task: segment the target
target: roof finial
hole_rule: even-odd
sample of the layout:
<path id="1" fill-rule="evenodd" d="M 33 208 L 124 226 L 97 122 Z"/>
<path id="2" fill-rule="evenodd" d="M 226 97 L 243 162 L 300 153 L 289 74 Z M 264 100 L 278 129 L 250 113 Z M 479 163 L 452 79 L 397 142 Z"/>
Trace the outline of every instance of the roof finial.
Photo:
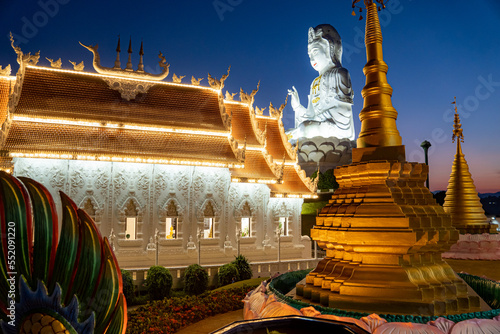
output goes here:
<path id="1" fill-rule="evenodd" d="M 139 51 L 140 59 L 140 60 L 137 71 L 140 72 L 144 72 L 143 55 L 144 55 L 143 46 L 143 42 L 141 39 L 140 53 Z"/>
<path id="2" fill-rule="evenodd" d="M 454 97 L 454 101 L 451 103 L 455 105 L 454 124 L 454 126 L 452 140 L 453 144 L 455 141 L 455 139 L 459 140 L 464 143 L 463 128 L 462 130 L 461 125 L 456 102 L 456 97 Z"/>
<path id="3" fill-rule="evenodd" d="M 121 49 L 120 44 L 120 35 L 118 35 L 118 41 L 116 50 L 117 54 L 114 67 L 116 69 L 121 69 L 120 56 Z"/>
<path id="4" fill-rule="evenodd" d="M 166 61 L 165 57 L 160 52 L 159 57 L 160 58 L 159 65 L 162 69 L 162 72 L 158 74 L 153 74 L 145 72 L 143 66 L 140 66 L 138 71 L 134 71 L 132 67 L 131 56 L 132 50 L 131 43 L 131 39 L 130 39 L 128 51 L 129 53 L 128 62 L 125 69 L 121 68 L 119 60 L 119 54 L 117 54 L 117 60 L 114 67 L 112 68 L 105 67 L 100 65 L 100 57 L 98 51 L 98 45 L 85 45 L 80 42 L 81 45 L 93 53 L 93 68 L 100 74 L 110 75 L 115 76 L 158 81 L 165 79 L 169 73 L 169 65 Z M 141 53 L 140 51 L 141 58 L 140 65 L 144 65 L 143 60 L 143 46 L 141 42 Z M 117 53 L 120 53 L 121 49 L 120 44 L 120 36 L 118 36 Z"/>
<path id="5" fill-rule="evenodd" d="M 132 48 L 131 42 L 131 38 L 130 36 L 128 51 L 128 61 L 125 70 L 129 71 L 133 71 L 133 68 L 131 60 Z"/>
<path id="6" fill-rule="evenodd" d="M 379 11 L 382 9 L 385 9 L 385 4 L 383 3 L 388 1 L 386 0 L 363 0 L 365 7 L 367 7 L 374 3 L 374 1 L 375 1 L 381 5 L 376 9 Z M 356 15 L 355 7 L 359 8 L 359 12 L 361 13 L 363 11 L 363 7 L 362 6 L 358 6 L 355 4 L 359 2 L 362 0 L 353 0 L 352 3 L 353 12 L 352 13 L 353 16 L 357 16 Z M 360 13 L 359 21 L 363 19 L 363 17 Z"/>

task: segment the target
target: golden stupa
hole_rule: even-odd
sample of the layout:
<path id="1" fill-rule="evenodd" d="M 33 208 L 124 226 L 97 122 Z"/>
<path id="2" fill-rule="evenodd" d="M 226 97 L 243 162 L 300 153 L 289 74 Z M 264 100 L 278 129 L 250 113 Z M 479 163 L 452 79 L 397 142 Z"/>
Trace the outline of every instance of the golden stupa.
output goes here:
<path id="1" fill-rule="evenodd" d="M 306 285 L 297 284 L 297 296 L 331 307 L 351 311 L 402 314 L 439 315 L 480 311 L 480 298 L 469 293 L 467 286 L 441 258 L 441 253 L 447 251 L 458 239 L 459 233 L 452 225 L 450 216 L 435 201 L 431 193 L 424 185 L 428 172 L 428 167 L 422 163 L 406 162 L 404 146 L 396 126 L 397 112 L 391 103 L 392 89 L 386 78 L 388 67 L 383 60 L 382 37 L 375 0 L 364 0 L 367 13 L 365 42 L 367 54 L 367 63 L 364 69 L 366 84 L 362 91 L 364 105 L 360 114 L 361 130 L 357 143 L 358 148 L 353 149 L 352 164 L 335 168 L 335 174 L 339 187 L 325 207 L 319 213 L 311 233 L 312 238 L 326 251 L 326 256 L 306 278 Z M 384 1 L 376 0 L 382 7 Z"/>
<path id="2" fill-rule="evenodd" d="M 461 142 L 465 142 L 455 99 L 454 127 L 452 141 L 457 140 L 457 145 L 456 152 L 449 181 L 444 204 L 444 210 L 451 215 L 453 226 L 458 229 L 461 234 L 466 234 L 495 233 L 496 229 L 495 226 L 489 224 L 481 203 L 461 147 Z"/>

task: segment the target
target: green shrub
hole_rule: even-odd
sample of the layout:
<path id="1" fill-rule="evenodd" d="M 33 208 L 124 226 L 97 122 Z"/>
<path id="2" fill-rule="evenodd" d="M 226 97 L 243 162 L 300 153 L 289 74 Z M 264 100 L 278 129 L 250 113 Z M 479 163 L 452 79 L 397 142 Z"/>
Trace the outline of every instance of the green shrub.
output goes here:
<path id="1" fill-rule="evenodd" d="M 180 289 L 172 289 L 170 293 L 170 298 L 183 298 L 189 295 L 184 291 L 184 288 Z"/>
<path id="2" fill-rule="evenodd" d="M 148 294 L 146 294 L 144 295 L 135 297 L 133 300 L 133 301 L 130 305 L 127 300 L 127 306 L 141 305 L 148 304 L 146 303 L 150 302 L 150 298 Z"/>
<path id="3" fill-rule="evenodd" d="M 153 266 L 148 270 L 147 277 L 145 284 L 151 299 L 154 300 L 161 300 L 170 295 L 170 291 L 172 286 L 172 277 L 168 269 L 161 266 Z"/>
<path id="4" fill-rule="evenodd" d="M 184 273 L 184 291 L 188 294 L 194 295 L 198 295 L 206 291 L 208 287 L 208 274 L 199 264 L 193 264 L 188 267 Z"/>
<path id="5" fill-rule="evenodd" d="M 251 267 L 248 261 L 244 256 L 240 254 L 231 263 L 235 265 L 237 267 L 239 276 L 238 275 L 237 281 L 251 279 L 253 275 Z"/>
<path id="6" fill-rule="evenodd" d="M 220 286 L 223 286 L 232 283 L 232 282 L 237 280 L 239 276 L 238 269 L 235 264 L 231 263 L 229 263 L 224 265 L 219 268 L 218 277 L 218 281 Z"/>
<path id="7" fill-rule="evenodd" d="M 125 298 L 127 302 L 127 304 L 133 304 L 135 299 L 135 293 L 134 295 L 135 288 L 133 283 L 133 279 L 131 274 L 129 271 L 121 269 L 121 272 L 123 284 L 123 293 Z"/>
<path id="8" fill-rule="evenodd" d="M 304 270 L 296 271 L 284 274 L 277 277 L 272 280 L 272 286 L 277 290 L 283 294 L 287 294 L 289 292 L 294 288 L 295 288 L 296 284 L 306 277 L 306 275 L 313 269 L 308 269 Z"/>
<path id="9" fill-rule="evenodd" d="M 330 169 L 330 170 L 325 171 L 325 173 L 319 173 L 319 178 L 317 187 L 321 190 L 323 189 L 328 190 L 326 189 L 331 189 L 335 190 L 338 189 L 339 185 L 336 181 L 336 179 L 334 175 L 334 169 Z M 316 170 L 311 176 L 310 178 L 314 181 L 317 176 L 318 172 Z"/>

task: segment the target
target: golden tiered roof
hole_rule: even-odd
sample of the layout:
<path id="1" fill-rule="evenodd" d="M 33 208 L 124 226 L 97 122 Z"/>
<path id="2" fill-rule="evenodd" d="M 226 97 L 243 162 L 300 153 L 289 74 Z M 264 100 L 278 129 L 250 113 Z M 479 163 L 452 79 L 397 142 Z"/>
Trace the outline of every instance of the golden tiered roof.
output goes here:
<path id="1" fill-rule="evenodd" d="M 35 117 L 95 121 L 113 122 L 127 124 L 145 124 L 168 127 L 227 132 L 221 117 L 218 99 L 218 91 L 213 88 L 188 85 L 176 85 L 172 83 L 156 83 L 144 94 L 131 101 L 122 99 L 119 92 L 109 88 L 107 83 L 103 79 L 108 77 L 89 73 L 54 69 L 35 66 L 27 66 L 22 85 L 23 93 L 20 98 L 14 114 Z"/>
<path id="2" fill-rule="evenodd" d="M 456 152 L 449 181 L 444 204 L 444 210 L 452 216 L 453 225 L 463 234 L 490 233 L 491 228 L 486 217 L 464 155 L 460 144 L 464 142 L 464 137 L 455 100 L 454 128 L 453 133 L 453 143 L 456 138 Z"/>
<path id="3" fill-rule="evenodd" d="M 175 164 L 175 163 L 195 165 L 199 162 L 204 162 L 208 165 L 218 165 L 223 166 L 240 165 L 233 152 L 229 143 L 227 137 L 212 137 L 181 133 L 174 133 L 155 131 L 128 130 L 88 126 L 61 124 L 51 124 L 40 122 L 15 121 L 12 125 L 4 148 L 10 152 L 13 157 L 38 157 L 35 155 L 53 154 L 55 158 L 60 155 L 71 159 L 76 156 L 80 160 L 120 161 L 145 162 L 149 159 L 158 160 L 157 163 Z"/>
<path id="4" fill-rule="evenodd" d="M 277 117 L 256 116 L 253 106 L 253 97 L 258 89 L 249 94 L 240 93 L 241 103 L 224 99 L 222 93 L 223 83 L 230 71 L 219 80 L 209 75 L 210 87 L 200 86 L 199 82 L 190 84 L 160 81 L 156 78 L 148 79 L 148 73 L 136 71 L 128 72 L 119 68 L 107 69 L 107 73 L 95 73 L 83 72 L 80 67 L 71 70 L 37 66 L 39 55 L 25 54 L 11 43 L 18 56 L 19 70 L 16 77 L 0 77 L 0 113 L 2 124 L 0 144 L 4 160 L 16 157 L 70 159 L 100 161 L 149 163 L 223 167 L 229 168 L 233 182 L 279 184 L 279 190 L 273 189 L 273 195 L 296 197 L 312 197 L 315 189 L 303 171 L 297 168 L 293 151 L 287 141 L 281 121 Z M 264 128 L 268 118 L 270 131 Z M 266 118 L 265 123 L 258 121 L 258 117 Z M 278 114 L 273 107 L 274 116 Z"/>
<path id="5" fill-rule="evenodd" d="M 263 144 L 265 144 L 265 133 L 261 131 L 256 123 L 254 111 L 251 105 L 245 103 L 225 101 L 226 112 L 232 116 L 232 134 L 236 141 L 246 143 L 245 160 L 245 167 L 241 169 L 231 168 L 231 174 L 233 182 L 244 182 L 277 183 L 282 181 L 282 164 L 278 164 L 274 161 L 272 156 L 268 153 Z"/>
<path id="6" fill-rule="evenodd" d="M 140 95 L 133 102 L 122 99 L 119 92 L 108 87 L 105 76 L 87 73 L 31 66 L 27 66 L 19 83 L 22 87 L 17 105 L 10 115 L 12 123 L 3 147 L 13 157 L 37 157 L 111 161 L 124 161 L 228 167 L 243 167 L 243 143 L 239 143 L 230 136 L 230 130 L 224 121 L 219 102 L 219 91 L 208 87 L 199 87 L 166 83 L 155 83 L 146 94 Z"/>
<path id="7" fill-rule="evenodd" d="M 11 81 L 9 77 L 0 77 L 0 124 L 4 122 L 6 118 L 7 114 L 7 107 L 9 94 L 11 87 Z"/>
<path id="8" fill-rule="evenodd" d="M 266 149 L 275 159 L 281 157 L 284 163 L 283 176 L 283 183 L 270 185 L 271 191 L 274 195 L 279 196 L 285 194 L 290 197 L 296 197 L 300 194 L 315 191 L 317 184 L 313 182 L 306 175 L 305 171 L 299 168 L 296 163 L 297 159 L 297 152 L 288 141 L 284 129 L 282 121 L 282 115 L 281 111 L 274 108 L 270 105 L 270 116 L 266 116 L 260 115 L 256 116 L 261 130 L 266 132 Z"/>
<path id="9" fill-rule="evenodd" d="M 260 115 L 256 116 L 261 131 L 266 131 L 267 151 L 274 157 L 281 157 L 282 160 L 285 156 L 285 161 L 294 161 L 297 159 L 297 155 L 296 151 L 288 141 L 284 129 L 282 121 L 281 114 L 280 115 L 270 116 L 266 116 Z"/>
<path id="10" fill-rule="evenodd" d="M 317 184 L 307 177 L 305 172 L 297 166 L 299 165 L 289 163 L 285 163 L 283 174 L 283 178 L 284 182 L 281 184 L 273 184 L 269 185 L 271 191 L 274 196 L 280 197 L 284 194 L 289 197 L 298 197 L 302 194 L 307 194 L 316 190 Z"/>

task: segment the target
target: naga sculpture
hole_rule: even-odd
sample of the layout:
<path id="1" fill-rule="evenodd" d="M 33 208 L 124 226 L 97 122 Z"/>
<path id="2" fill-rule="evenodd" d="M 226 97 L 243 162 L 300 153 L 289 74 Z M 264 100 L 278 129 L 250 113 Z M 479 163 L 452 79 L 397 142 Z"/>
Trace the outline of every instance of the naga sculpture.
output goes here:
<path id="1" fill-rule="evenodd" d="M 62 226 L 59 231 L 57 212 L 53 198 L 44 186 L 28 178 L 17 178 L 0 171 L 0 226 L 2 231 L 0 259 L 0 332 L 7 334 L 24 333 L 84 333 L 125 334 L 127 320 L 127 305 L 123 294 L 121 273 L 108 239 L 102 237 L 93 220 L 68 197 L 61 192 L 62 214 Z"/>

